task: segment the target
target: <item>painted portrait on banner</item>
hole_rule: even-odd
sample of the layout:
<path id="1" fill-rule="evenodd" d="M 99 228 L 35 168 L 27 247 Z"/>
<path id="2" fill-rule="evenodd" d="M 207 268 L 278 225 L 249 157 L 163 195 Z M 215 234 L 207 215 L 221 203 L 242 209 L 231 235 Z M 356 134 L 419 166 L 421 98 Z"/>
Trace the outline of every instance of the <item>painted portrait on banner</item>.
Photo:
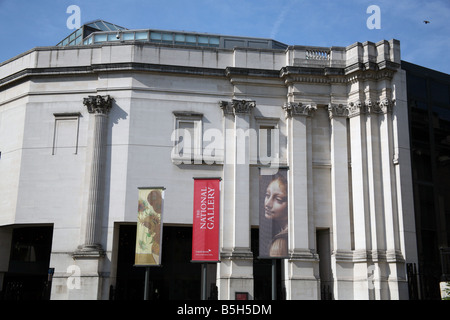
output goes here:
<path id="1" fill-rule="evenodd" d="M 160 265 L 161 261 L 162 231 L 162 216 L 164 196 L 164 188 L 139 188 L 138 210 L 135 257 L 135 266 L 143 266 Z"/>
<path id="2" fill-rule="evenodd" d="M 275 174 L 260 174 L 259 199 L 259 258 L 288 258 L 288 194 L 287 169 L 278 169 Z"/>

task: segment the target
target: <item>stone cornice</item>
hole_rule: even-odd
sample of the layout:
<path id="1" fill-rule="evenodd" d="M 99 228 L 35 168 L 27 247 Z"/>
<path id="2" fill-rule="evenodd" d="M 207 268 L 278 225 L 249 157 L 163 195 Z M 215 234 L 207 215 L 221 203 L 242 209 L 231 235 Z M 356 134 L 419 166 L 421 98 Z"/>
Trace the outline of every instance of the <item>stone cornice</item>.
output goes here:
<path id="1" fill-rule="evenodd" d="M 52 67 L 40 68 L 28 68 L 24 69 L 0 79 L 0 89 L 9 87 L 18 81 L 28 81 L 31 77 L 46 76 L 60 76 L 75 75 L 96 74 L 104 72 L 122 72 L 126 71 L 139 72 L 144 72 L 165 73 L 191 75 L 205 76 L 224 77 L 226 74 L 224 69 L 219 69 L 199 67 L 194 67 L 170 65 L 154 64 L 130 62 L 125 62 L 123 63 L 115 63 L 95 64 L 83 66 Z"/>
<path id="2" fill-rule="evenodd" d="M 333 83 L 354 83 L 359 81 L 372 80 L 377 81 L 383 79 L 391 79 L 400 66 L 399 64 L 389 61 L 382 61 L 378 62 L 369 62 L 363 63 L 359 62 L 349 66 L 340 68 L 341 67 L 303 67 L 287 66 L 280 69 L 280 78 L 284 78 L 287 85 L 298 82 L 326 84 Z"/>
<path id="3" fill-rule="evenodd" d="M 28 68 L 24 69 L 0 79 L 0 88 L 4 88 L 14 84 L 17 81 L 27 81 L 30 77 L 45 76 L 62 76 L 71 75 L 94 74 L 105 72 L 144 72 L 178 74 L 186 75 L 220 77 L 237 77 L 241 78 L 246 77 L 270 79 L 282 79 L 287 84 L 298 82 L 323 84 L 336 83 L 353 83 L 358 81 L 388 79 L 392 78 L 399 66 L 398 64 L 388 61 L 382 61 L 373 66 L 373 63 L 367 66 L 360 63 L 355 64 L 345 68 L 337 67 L 326 67 L 308 66 L 304 67 L 292 66 L 287 66 L 283 67 L 279 70 L 272 70 L 249 68 L 238 68 L 234 67 L 220 68 L 212 68 L 171 65 L 154 64 L 134 62 L 94 64 L 83 66 L 71 66 L 36 68 Z"/>
<path id="4" fill-rule="evenodd" d="M 228 77 L 238 76 L 245 77 L 254 77 L 275 78 L 279 78 L 279 71 L 277 70 L 256 69 L 250 68 L 249 68 L 248 68 L 227 67 L 226 69 L 225 67 L 225 75 Z"/>

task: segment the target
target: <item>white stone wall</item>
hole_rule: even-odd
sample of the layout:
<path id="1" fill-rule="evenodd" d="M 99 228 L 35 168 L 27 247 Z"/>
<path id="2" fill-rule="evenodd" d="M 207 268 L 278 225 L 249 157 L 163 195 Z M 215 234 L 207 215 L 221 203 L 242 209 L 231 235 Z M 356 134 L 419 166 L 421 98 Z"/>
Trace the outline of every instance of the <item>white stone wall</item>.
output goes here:
<path id="1" fill-rule="evenodd" d="M 164 224 L 192 224 L 192 177 L 211 176 L 222 177 L 221 238 L 223 261 L 218 267 L 217 281 L 220 299 L 233 299 L 235 291 L 247 291 L 253 297 L 252 262 L 250 247 L 250 226 L 258 226 L 258 166 L 255 154 L 256 137 L 251 137 L 248 152 L 249 162 L 243 165 L 225 161 L 227 156 L 236 152 L 236 146 L 224 144 L 225 155 L 217 164 L 175 165 L 171 158 L 175 111 L 202 113 L 203 134 L 212 129 L 256 129 L 261 118 L 275 121 L 280 131 L 279 165 L 289 166 L 292 190 L 290 196 L 291 224 L 289 244 L 291 259 L 285 260 L 283 277 L 288 299 L 320 299 L 319 258 L 316 245 L 316 229 L 330 229 L 334 299 L 389 299 L 406 297 L 405 261 L 414 262 L 416 258 L 407 119 L 405 75 L 400 68 L 399 43 L 394 40 L 332 48 L 290 47 L 285 51 L 238 48 L 234 50 L 183 47 L 167 47 L 148 44 L 110 44 L 65 48 L 37 48 L 0 65 L 0 152 L 0 226 L 19 224 L 52 224 L 54 228 L 50 266 L 56 268 L 51 299 L 107 299 L 109 285 L 114 283 L 118 223 L 136 222 L 137 188 L 143 186 L 165 186 Z M 90 145 L 94 128 L 93 118 L 83 104 L 83 99 L 93 95 L 108 95 L 114 99 L 107 123 L 103 203 L 100 240 L 106 257 L 90 260 L 72 257 L 84 240 L 90 171 Z M 55 150 L 55 119 L 79 112 L 77 119 L 76 154 L 73 147 Z M 361 109 L 361 115 L 349 117 L 351 104 L 384 101 L 395 102 L 392 113 L 368 114 Z M 218 101 L 253 100 L 256 107 L 245 115 L 224 115 Z M 284 106 L 289 103 L 312 106 L 315 112 L 287 117 Z M 72 264 L 81 269 L 81 290 L 70 290 L 67 285 Z M 341 106 L 346 114 L 330 116 L 329 106 Z M 73 122 L 62 124 L 60 133 L 71 128 Z"/>

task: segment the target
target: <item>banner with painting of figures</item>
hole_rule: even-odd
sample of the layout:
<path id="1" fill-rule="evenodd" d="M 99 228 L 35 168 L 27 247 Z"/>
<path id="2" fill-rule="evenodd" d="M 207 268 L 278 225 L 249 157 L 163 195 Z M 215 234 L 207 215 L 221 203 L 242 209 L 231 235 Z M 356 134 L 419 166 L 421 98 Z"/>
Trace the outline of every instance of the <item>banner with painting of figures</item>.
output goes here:
<path id="1" fill-rule="evenodd" d="M 259 258 L 273 259 L 274 258 L 288 258 L 288 194 L 287 169 L 279 168 L 272 174 L 265 173 L 260 175 L 259 184 Z"/>
<path id="2" fill-rule="evenodd" d="M 138 209 L 136 241 L 135 258 L 135 266 L 157 266 L 161 264 L 162 232 L 162 218 L 164 198 L 164 188 L 160 187 L 155 188 L 139 188 Z"/>

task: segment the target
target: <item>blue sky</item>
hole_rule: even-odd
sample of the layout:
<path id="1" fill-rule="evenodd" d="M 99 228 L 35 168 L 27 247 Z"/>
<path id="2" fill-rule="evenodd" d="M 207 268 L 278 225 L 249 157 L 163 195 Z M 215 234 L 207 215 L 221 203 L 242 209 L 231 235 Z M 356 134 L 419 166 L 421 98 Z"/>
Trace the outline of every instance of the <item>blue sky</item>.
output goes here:
<path id="1" fill-rule="evenodd" d="M 80 7 L 82 24 L 99 18 L 130 29 L 145 28 L 191 31 L 241 36 L 271 38 L 290 45 L 333 46 L 347 46 L 357 42 L 397 39 L 401 41 L 402 59 L 417 64 L 450 74 L 450 0 L 399 0 L 395 1 L 381 0 L 240 0 L 121 0 L 0 0 L 0 63 L 37 46 L 53 46 L 72 32 L 65 25 L 71 14 L 65 13 L 69 5 L 76 5 Z M 367 22 L 373 13 L 367 13 L 367 9 L 371 4 L 380 7 L 381 29 L 368 29 Z M 423 20 L 429 20 L 430 24 L 425 24 Z"/>

